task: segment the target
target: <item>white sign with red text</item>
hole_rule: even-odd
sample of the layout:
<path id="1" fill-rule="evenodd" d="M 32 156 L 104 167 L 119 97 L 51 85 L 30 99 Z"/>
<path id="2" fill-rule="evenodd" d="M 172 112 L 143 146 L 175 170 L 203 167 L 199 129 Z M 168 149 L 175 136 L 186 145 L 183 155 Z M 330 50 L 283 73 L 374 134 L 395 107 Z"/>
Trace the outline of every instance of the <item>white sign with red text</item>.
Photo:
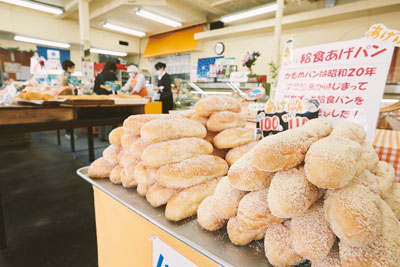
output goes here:
<path id="1" fill-rule="evenodd" d="M 352 121 L 364 126 L 367 133 L 367 141 L 373 141 L 381 101 L 383 94 L 392 57 L 394 46 L 390 44 L 368 39 L 355 40 L 294 49 L 292 51 L 290 64 L 282 64 L 279 74 L 275 96 L 275 100 L 300 98 L 301 100 L 318 99 L 320 103 L 319 117 L 330 119 L 335 125 L 342 121 Z M 283 57 L 283 62 L 287 61 Z"/>

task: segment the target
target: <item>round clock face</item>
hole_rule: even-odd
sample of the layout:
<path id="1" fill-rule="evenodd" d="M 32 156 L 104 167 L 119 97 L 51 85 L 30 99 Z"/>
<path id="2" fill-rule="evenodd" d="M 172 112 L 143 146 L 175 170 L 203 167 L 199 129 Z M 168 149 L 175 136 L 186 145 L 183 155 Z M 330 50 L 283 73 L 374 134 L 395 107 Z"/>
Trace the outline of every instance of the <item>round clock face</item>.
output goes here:
<path id="1" fill-rule="evenodd" d="M 217 42 L 219 43 L 216 43 L 215 48 L 215 52 L 218 56 L 219 55 L 223 54 L 225 48 L 223 43 L 222 42 Z"/>

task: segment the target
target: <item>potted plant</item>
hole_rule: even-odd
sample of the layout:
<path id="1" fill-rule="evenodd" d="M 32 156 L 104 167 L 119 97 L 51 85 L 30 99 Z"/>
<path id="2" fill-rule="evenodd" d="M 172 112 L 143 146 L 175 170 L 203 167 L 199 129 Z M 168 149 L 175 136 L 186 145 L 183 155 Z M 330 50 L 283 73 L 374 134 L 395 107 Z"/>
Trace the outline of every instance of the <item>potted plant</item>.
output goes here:
<path id="1" fill-rule="evenodd" d="M 251 54 L 248 51 L 244 58 L 242 62 L 243 62 L 243 67 L 247 67 L 250 73 L 248 76 L 249 78 L 249 82 L 252 81 L 253 81 L 257 82 L 258 78 L 258 75 L 254 74 L 253 75 L 252 67 L 255 63 L 258 58 L 261 54 L 259 52 L 255 51 Z"/>

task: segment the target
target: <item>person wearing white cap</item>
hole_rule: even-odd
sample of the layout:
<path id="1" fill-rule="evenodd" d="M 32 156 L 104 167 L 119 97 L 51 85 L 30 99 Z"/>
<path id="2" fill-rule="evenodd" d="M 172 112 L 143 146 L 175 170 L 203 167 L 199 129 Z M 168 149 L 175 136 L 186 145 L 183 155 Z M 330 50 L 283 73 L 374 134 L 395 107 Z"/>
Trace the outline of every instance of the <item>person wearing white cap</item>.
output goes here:
<path id="1" fill-rule="evenodd" d="M 133 93 L 131 94 L 140 95 L 141 97 L 145 97 L 149 95 L 148 94 L 146 87 L 146 83 L 144 75 L 140 73 L 139 72 L 138 68 L 134 65 L 130 65 L 127 69 L 127 73 L 128 72 L 130 77 L 126 84 L 122 87 L 123 91 L 127 92 L 131 91 Z"/>

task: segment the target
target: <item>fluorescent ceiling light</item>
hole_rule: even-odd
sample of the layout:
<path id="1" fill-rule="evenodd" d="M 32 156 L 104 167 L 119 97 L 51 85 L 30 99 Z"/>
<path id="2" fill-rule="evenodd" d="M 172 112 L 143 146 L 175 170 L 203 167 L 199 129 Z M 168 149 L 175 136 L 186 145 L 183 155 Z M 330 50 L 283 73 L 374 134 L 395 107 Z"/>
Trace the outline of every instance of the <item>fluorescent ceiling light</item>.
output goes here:
<path id="1" fill-rule="evenodd" d="M 0 0 L 0 2 L 3 2 L 20 6 L 37 10 L 54 14 L 58 15 L 64 13 L 64 12 L 63 8 L 53 6 L 44 4 L 37 2 L 32 1 L 16 0 Z"/>
<path id="2" fill-rule="evenodd" d="M 160 23 L 168 25 L 174 27 L 178 27 L 182 26 L 182 23 L 176 21 L 171 19 L 167 18 L 161 16 L 141 9 L 137 9 L 139 10 L 136 10 L 136 14 L 143 17 Z"/>
<path id="3" fill-rule="evenodd" d="M 124 27 L 109 23 L 105 22 L 103 25 L 103 27 L 109 29 L 124 33 L 141 37 L 143 37 L 147 34 L 144 32 L 138 31 L 133 29 Z"/>
<path id="4" fill-rule="evenodd" d="M 276 4 L 271 4 L 265 5 L 251 9 L 241 12 L 221 17 L 221 21 L 225 23 L 229 23 L 230 22 L 239 20 L 255 16 L 271 12 L 277 10 L 277 4 L 275 3 Z"/>
<path id="5" fill-rule="evenodd" d="M 126 52 L 122 52 L 107 50 L 94 48 L 90 48 L 90 52 L 100 54 L 110 55 L 117 56 L 127 56 L 127 53 Z"/>
<path id="6" fill-rule="evenodd" d="M 64 48 L 69 48 L 71 44 L 52 41 L 45 40 L 33 38 L 16 35 L 14 37 L 14 40 L 19 41 L 31 43 L 39 44 L 47 46 L 57 47 Z"/>

